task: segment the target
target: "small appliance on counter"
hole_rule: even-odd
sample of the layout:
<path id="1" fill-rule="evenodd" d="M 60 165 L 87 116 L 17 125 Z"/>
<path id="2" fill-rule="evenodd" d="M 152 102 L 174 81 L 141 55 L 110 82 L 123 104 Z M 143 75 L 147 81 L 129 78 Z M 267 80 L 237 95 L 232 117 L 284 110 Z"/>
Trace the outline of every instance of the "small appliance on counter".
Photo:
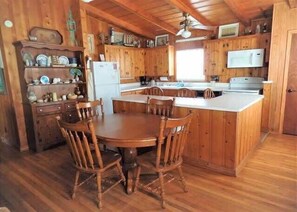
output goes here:
<path id="1" fill-rule="evenodd" d="M 143 87 L 143 85 L 148 85 L 149 83 L 148 78 L 145 76 L 141 76 L 139 77 L 140 81 L 140 83 Z"/>

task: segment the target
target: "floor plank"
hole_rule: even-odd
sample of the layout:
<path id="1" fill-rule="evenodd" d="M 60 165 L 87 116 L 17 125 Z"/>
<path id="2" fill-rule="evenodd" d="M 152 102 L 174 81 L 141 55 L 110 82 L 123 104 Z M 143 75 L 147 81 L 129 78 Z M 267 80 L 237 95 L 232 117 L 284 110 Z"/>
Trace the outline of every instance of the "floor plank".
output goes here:
<path id="1" fill-rule="evenodd" d="M 284 135 L 269 135 L 252 156 L 238 177 L 225 176 L 205 169 L 184 164 L 183 168 L 189 192 L 184 194 L 177 182 L 166 185 L 166 195 L 168 202 L 166 211 L 274 211 L 297 211 L 297 137 Z M 79 189 L 75 200 L 70 199 L 70 192 L 72 188 L 75 170 L 72 166 L 72 162 L 66 146 L 62 146 L 39 153 L 20 153 L 4 144 L 0 144 L 0 207 L 7 207 L 12 211 L 98 211 L 96 200 L 97 191 L 95 181 L 92 181 Z M 159 200 L 140 191 L 131 195 L 126 195 L 123 191 L 123 187 L 119 185 L 103 196 L 103 211 L 161 211 Z"/>

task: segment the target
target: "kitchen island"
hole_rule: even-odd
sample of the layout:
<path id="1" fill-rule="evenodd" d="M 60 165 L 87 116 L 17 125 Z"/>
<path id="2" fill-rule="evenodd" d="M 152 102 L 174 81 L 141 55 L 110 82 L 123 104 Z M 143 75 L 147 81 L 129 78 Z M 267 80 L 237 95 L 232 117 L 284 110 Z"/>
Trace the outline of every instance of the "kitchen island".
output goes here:
<path id="1" fill-rule="evenodd" d="M 212 99 L 194 98 L 175 98 L 174 116 L 184 116 L 191 111 L 194 115 L 192 121 L 188 138 L 184 151 L 184 161 L 190 164 L 210 169 L 220 173 L 235 176 L 238 174 L 260 141 L 262 102 L 263 96 L 259 95 L 226 94 Z M 113 109 L 115 113 L 124 112 L 145 112 L 147 95 L 131 95 L 113 98 Z M 167 99 L 172 97 L 151 96 L 154 98 Z"/>

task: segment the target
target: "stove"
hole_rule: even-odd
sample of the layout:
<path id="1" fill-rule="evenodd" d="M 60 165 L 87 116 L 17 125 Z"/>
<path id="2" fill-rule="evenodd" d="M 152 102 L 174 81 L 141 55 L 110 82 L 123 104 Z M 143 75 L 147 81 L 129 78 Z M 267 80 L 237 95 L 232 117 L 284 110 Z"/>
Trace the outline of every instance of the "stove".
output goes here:
<path id="1" fill-rule="evenodd" d="M 263 84 L 264 78 L 258 77 L 234 77 L 230 79 L 229 88 L 228 90 L 224 90 L 223 93 L 223 94 L 234 93 L 249 94 L 253 94 L 258 95 L 262 89 L 263 88 Z"/>

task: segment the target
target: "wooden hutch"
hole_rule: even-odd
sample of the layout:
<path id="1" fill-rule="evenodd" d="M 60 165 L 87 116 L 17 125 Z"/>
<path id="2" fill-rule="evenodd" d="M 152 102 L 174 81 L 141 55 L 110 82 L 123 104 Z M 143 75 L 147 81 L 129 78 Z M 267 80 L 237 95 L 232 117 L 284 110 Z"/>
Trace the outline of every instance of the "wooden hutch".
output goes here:
<path id="1" fill-rule="evenodd" d="M 32 41 L 19 41 L 14 43 L 16 49 L 19 73 L 20 77 L 20 84 L 22 95 L 22 104 L 25 116 L 26 129 L 29 148 L 38 152 L 64 141 L 56 121 L 56 116 L 60 116 L 67 121 L 74 121 L 78 119 L 75 105 L 78 100 L 85 100 L 87 97 L 87 88 L 86 84 L 84 62 L 83 47 L 74 47 L 51 44 L 40 43 Z M 51 58 L 52 56 L 68 58 L 76 58 L 78 64 L 77 68 L 82 74 L 77 81 L 73 80 L 73 73 L 70 72 L 75 68 L 67 64 L 65 65 L 54 65 L 50 64 L 39 66 L 35 58 L 41 54 Z M 73 93 L 79 89 L 81 99 L 75 99 L 65 98 L 69 93 Z M 42 83 L 39 81 L 43 75 L 50 81 L 47 83 Z M 36 100 L 29 99 L 28 94 L 33 94 L 36 96 Z M 54 77 L 62 81 L 58 83 L 53 82 Z M 54 98 L 45 99 L 51 94 L 55 94 Z M 33 61 L 27 61 L 32 57 Z M 29 59 L 25 57 L 29 55 Z"/>

